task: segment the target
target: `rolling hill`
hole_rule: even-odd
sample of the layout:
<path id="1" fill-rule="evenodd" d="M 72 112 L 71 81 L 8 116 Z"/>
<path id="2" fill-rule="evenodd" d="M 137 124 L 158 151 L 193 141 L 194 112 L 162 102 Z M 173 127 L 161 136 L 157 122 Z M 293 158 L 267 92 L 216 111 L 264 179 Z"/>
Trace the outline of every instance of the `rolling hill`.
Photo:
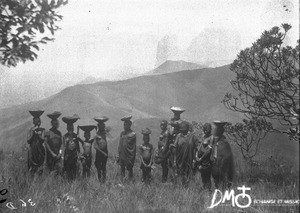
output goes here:
<path id="1" fill-rule="evenodd" d="M 76 124 L 80 125 L 89 124 L 95 124 L 93 117 L 101 115 L 107 115 L 110 119 L 106 124 L 112 127 L 109 143 L 109 148 L 114 154 L 117 146 L 117 140 L 123 125 L 119 118 L 132 113 L 134 122 L 133 128 L 138 134 L 138 143 L 141 143 L 142 138 L 140 132 L 142 128 L 149 127 L 153 130 L 152 139 L 152 143 L 156 145 L 159 132 L 159 123 L 161 119 L 170 119 L 173 113 L 168 109 L 173 105 L 182 107 L 186 109 L 182 116 L 185 119 L 192 121 L 210 122 L 217 119 L 235 122 L 242 120 L 239 114 L 229 111 L 224 107 L 221 101 L 225 93 L 231 90 L 230 80 L 233 78 L 233 73 L 229 70 L 229 66 L 222 66 L 224 67 L 197 69 L 157 75 L 142 76 L 122 81 L 108 81 L 69 87 L 54 95 L 46 99 L 5 109 L 0 110 L 0 145 L 5 150 L 18 150 L 26 144 L 26 132 L 32 124 L 32 119 L 28 111 L 34 109 L 42 109 L 46 111 L 42 116 L 42 126 L 48 129 L 50 126 L 50 120 L 45 114 L 55 111 L 60 111 L 65 115 L 69 115 L 78 114 L 81 118 Z M 278 154 L 283 142 L 285 145 L 285 149 L 290 151 L 288 155 L 298 157 L 294 152 L 299 149 L 298 145 L 290 142 L 284 137 L 271 136 L 268 140 L 271 148 L 277 147 Z M 62 133 L 66 132 L 66 125 L 61 121 L 60 129 Z M 283 152 L 280 154 L 284 155 L 287 153 Z"/>

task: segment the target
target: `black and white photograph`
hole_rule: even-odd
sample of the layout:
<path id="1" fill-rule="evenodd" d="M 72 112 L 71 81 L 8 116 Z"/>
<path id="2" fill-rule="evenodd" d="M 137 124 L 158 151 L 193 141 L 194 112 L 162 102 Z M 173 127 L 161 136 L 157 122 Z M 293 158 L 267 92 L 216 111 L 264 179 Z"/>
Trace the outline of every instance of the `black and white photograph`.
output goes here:
<path id="1" fill-rule="evenodd" d="M 299 0 L 0 0 L 0 213 L 195 213 L 199 212 L 242 213 L 299 213 L 300 202 L 299 193 L 299 76 Z"/>

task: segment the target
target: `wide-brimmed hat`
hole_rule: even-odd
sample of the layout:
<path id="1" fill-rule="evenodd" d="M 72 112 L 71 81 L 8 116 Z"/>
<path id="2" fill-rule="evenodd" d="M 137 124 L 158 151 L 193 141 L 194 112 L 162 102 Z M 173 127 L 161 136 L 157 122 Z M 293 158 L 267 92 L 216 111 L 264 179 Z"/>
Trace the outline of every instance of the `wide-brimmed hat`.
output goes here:
<path id="1" fill-rule="evenodd" d="M 94 117 L 94 120 L 99 123 L 103 123 L 109 120 L 109 118 L 105 116 L 100 116 L 102 117 Z"/>
<path id="2" fill-rule="evenodd" d="M 132 119 L 132 115 L 127 115 L 129 116 L 123 116 L 125 117 L 121 118 L 121 121 L 125 121 L 123 122 L 130 121 Z"/>
<path id="3" fill-rule="evenodd" d="M 141 132 L 143 135 L 150 135 L 151 134 L 151 130 L 148 128 L 143 129 Z"/>
<path id="4" fill-rule="evenodd" d="M 39 110 L 30 110 L 29 113 L 35 118 L 39 118 L 44 112 L 45 111 Z"/>
<path id="5" fill-rule="evenodd" d="M 211 122 L 217 127 L 220 128 L 224 128 L 224 126 L 228 123 L 224 121 L 220 121 L 216 120 L 216 121 Z"/>
<path id="6" fill-rule="evenodd" d="M 93 129 L 96 129 L 96 126 L 94 125 L 86 125 L 82 126 L 80 126 L 78 127 L 86 133 L 90 133 Z"/>
<path id="7" fill-rule="evenodd" d="M 80 119 L 78 115 L 76 114 L 72 115 L 74 116 L 66 116 L 62 118 L 63 122 L 66 122 L 64 123 L 71 125 L 69 124 L 73 124 L 79 119 Z"/>
<path id="8" fill-rule="evenodd" d="M 184 112 L 185 110 L 185 109 L 178 107 L 173 106 L 169 109 L 175 114 L 180 114 Z"/>
<path id="9" fill-rule="evenodd" d="M 219 121 L 217 120 L 212 122 L 214 127 L 212 130 L 213 135 L 215 134 L 219 135 L 221 133 L 222 135 L 225 130 L 224 128 L 227 123 L 228 122 L 223 121 Z"/>
<path id="10" fill-rule="evenodd" d="M 52 120 L 56 120 L 59 116 L 60 118 L 61 113 L 57 111 L 54 112 L 46 115 Z"/>

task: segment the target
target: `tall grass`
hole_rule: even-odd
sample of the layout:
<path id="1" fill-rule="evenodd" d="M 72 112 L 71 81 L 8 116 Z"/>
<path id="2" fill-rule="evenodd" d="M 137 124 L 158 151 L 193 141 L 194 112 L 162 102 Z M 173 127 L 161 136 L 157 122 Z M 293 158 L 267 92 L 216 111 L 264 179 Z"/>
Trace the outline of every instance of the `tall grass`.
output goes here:
<path id="1" fill-rule="evenodd" d="M 266 205 L 256 206 L 253 203 L 250 208 L 242 209 L 228 205 L 220 205 L 212 209 L 206 208 L 211 205 L 212 193 L 203 190 L 200 176 L 198 173 L 187 189 L 182 187 L 180 183 L 174 184 L 171 182 L 164 184 L 160 183 L 161 175 L 161 170 L 159 165 L 152 172 L 153 179 L 150 186 L 146 186 L 141 183 L 141 172 L 137 163 L 134 168 L 134 182 L 125 181 L 121 182 L 119 174 L 119 166 L 110 159 L 107 166 L 108 176 L 105 184 L 99 183 L 94 169 L 91 177 L 87 179 L 83 179 L 79 178 L 71 183 L 58 176 L 51 174 L 43 174 L 32 179 L 26 170 L 26 160 L 16 153 L 5 156 L 0 163 L 0 190 L 6 187 L 9 191 L 7 196 L 8 200 L 5 204 L 0 204 L 0 212 L 28 212 L 32 213 L 39 212 L 59 213 L 64 212 L 143 212 L 147 213 L 154 212 L 294 212 L 299 212 L 299 205 L 278 206 L 270 206 Z M 236 178 L 234 185 L 235 193 L 240 193 L 236 189 L 237 186 L 245 185 L 252 188 L 250 194 L 253 199 L 299 199 L 299 175 L 286 164 L 279 163 L 276 159 L 271 159 L 267 162 L 253 165 L 245 164 L 238 164 Z M 27 207 L 22 207 L 19 199 L 26 201 L 30 199 L 37 204 L 32 207 L 27 203 Z M 4 205 L 8 202 L 12 202 L 17 209 L 12 211 Z"/>

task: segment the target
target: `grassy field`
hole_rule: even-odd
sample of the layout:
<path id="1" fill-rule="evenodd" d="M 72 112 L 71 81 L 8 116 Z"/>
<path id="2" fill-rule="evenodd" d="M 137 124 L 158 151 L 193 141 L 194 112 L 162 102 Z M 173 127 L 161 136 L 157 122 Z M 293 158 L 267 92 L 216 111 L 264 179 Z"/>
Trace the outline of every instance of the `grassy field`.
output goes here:
<path id="1" fill-rule="evenodd" d="M 207 208 L 211 205 L 212 194 L 202 189 L 201 179 L 199 173 L 190 184 L 188 188 L 183 188 L 179 183 L 174 185 L 171 181 L 165 184 L 160 183 L 161 173 L 161 168 L 157 165 L 153 172 L 153 179 L 150 186 L 146 186 L 141 183 L 141 172 L 139 168 L 139 162 L 135 164 L 134 174 L 135 178 L 134 183 L 120 181 L 118 165 L 110 159 L 107 166 L 108 170 L 108 176 L 106 184 L 99 183 L 96 176 L 94 167 L 92 177 L 84 180 L 80 179 L 70 183 L 58 176 L 56 177 L 51 174 L 44 174 L 33 179 L 28 176 L 26 169 L 26 159 L 20 155 L 15 153 L 11 153 L 1 157 L 0 168 L 0 190 L 7 188 L 9 193 L 1 197 L 9 199 L 4 203 L 0 203 L 0 212 L 26 212 L 30 213 L 39 212 L 48 212 L 50 213 L 61 212 L 143 212 L 147 213 L 154 212 L 299 212 L 299 205 L 258 205 L 252 203 L 250 207 L 245 209 L 230 206 L 231 201 L 226 202 L 227 205 L 220 205 L 212 209 Z M 298 172 L 293 169 L 288 162 L 284 163 L 280 160 L 271 158 L 269 160 L 259 164 L 250 166 L 240 161 L 236 163 L 237 169 L 236 179 L 234 184 L 235 194 L 241 193 L 235 188 L 244 185 L 251 188 L 249 194 L 253 200 L 256 199 L 271 200 L 269 199 L 299 200 L 299 179 Z M 18 209 L 12 210 L 6 207 L 7 202 L 11 202 Z M 27 202 L 26 207 L 22 207 L 22 203 L 18 200 L 21 199 Z M 35 206 L 30 206 L 27 199 L 31 199 L 35 204 Z"/>

